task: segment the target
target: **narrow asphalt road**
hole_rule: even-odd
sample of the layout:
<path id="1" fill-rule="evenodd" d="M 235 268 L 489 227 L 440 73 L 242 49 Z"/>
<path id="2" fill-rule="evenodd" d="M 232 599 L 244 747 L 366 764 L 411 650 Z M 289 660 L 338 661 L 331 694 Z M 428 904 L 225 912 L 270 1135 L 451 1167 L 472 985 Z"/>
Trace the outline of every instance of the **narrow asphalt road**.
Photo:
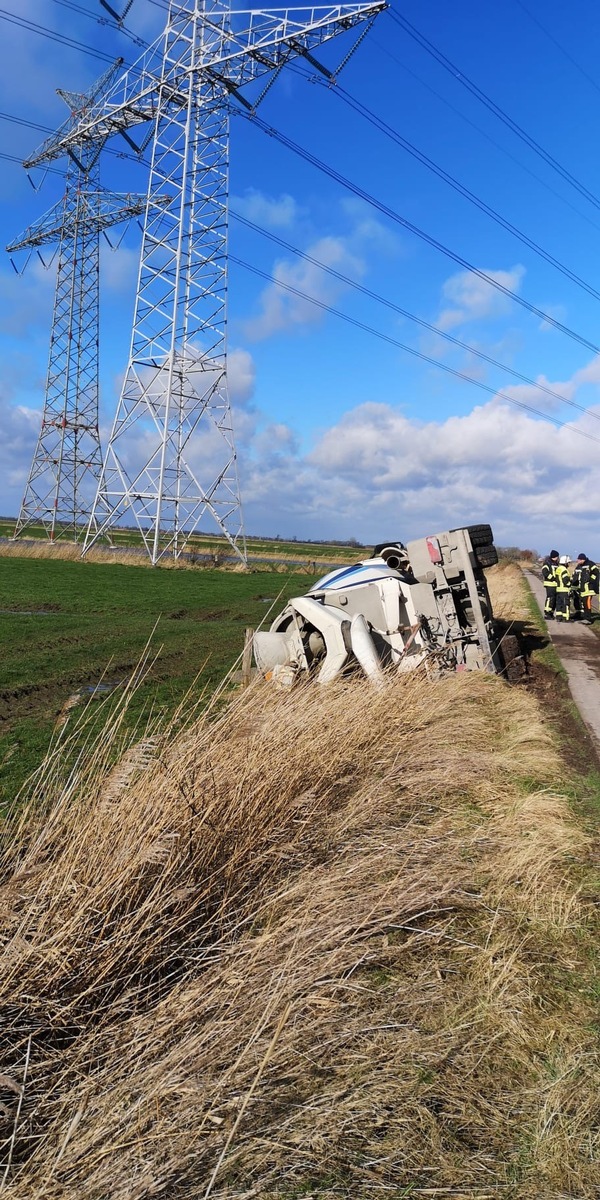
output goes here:
<path id="1" fill-rule="evenodd" d="M 600 640 L 589 626 L 578 621 L 560 622 L 555 620 L 547 623 L 548 633 L 567 674 L 570 691 L 582 717 L 594 740 L 596 748 L 600 753 Z M 537 576 L 527 572 L 526 578 L 542 612 L 544 608 L 545 595 L 543 584 Z"/>

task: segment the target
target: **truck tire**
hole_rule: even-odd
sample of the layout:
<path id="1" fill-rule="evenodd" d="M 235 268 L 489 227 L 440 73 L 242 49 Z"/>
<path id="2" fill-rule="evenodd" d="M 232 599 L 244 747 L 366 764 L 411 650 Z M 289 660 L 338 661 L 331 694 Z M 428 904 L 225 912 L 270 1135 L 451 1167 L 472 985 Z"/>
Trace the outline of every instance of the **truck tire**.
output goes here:
<path id="1" fill-rule="evenodd" d="M 493 544 L 493 533 L 490 524 L 479 524 L 467 527 L 473 548 L 487 546 Z"/>
<path id="2" fill-rule="evenodd" d="M 504 634 L 500 644 L 500 654 L 503 665 L 502 675 L 511 683 L 521 682 L 527 672 L 526 662 L 519 636 L 512 634 Z"/>
<path id="3" fill-rule="evenodd" d="M 483 568 L 490 567 L 498 563 L 498 555 L 495 545 L 489 545 L 479 546 L 474 549 L 475 558 L 479 566 Z"/>

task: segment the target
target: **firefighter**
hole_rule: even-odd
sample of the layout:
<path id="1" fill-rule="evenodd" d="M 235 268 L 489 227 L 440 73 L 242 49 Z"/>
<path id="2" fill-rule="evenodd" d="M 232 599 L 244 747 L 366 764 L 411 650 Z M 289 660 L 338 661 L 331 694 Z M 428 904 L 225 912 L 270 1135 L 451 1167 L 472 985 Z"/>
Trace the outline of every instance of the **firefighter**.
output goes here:
<path id="1" fill-rule="evenodd" d="M 542 579 L 544 584 L 546 597 L 545 602 L 544 613 L 546 620 L 554 619 L 556 606 L 557 580 L 555 573 L 556 569 L 559 564 L 559 552 L 556 550 L 551 550 L 549 555 L 544 559 L 542 567 Z"/>
<path id="2" fill-rule="evenodd" d="M 592 608 L 592 596 L 596 590 L 594 583 L 598 576 L 598 570 L 584 552 L 578 555 L 572 577 L 572 594 L 575 617 L 590 621 Z"/>
<path id="3" fill-rule="evenodd" d="M 599 596 L 598 605 L 600 609 L 600 566 L 592 561 L 590 567 L 589 584 L 590 592 L 591 592 L 589 604 L 589 618 L 591 622 L 593 620 L 592 599 L 592 595 Z"/>
<path id="4" fill-rule="evenodd" d="M 568 569 L 570 560 L 568 555 L 561 555 L 558 564 L 555 568 L 555 575 L 557 583 L 556 590 L 555 619 L 561 621 L 568 621 L 570 618 L 570 602 L 572 582 L 570 574 Z"/>

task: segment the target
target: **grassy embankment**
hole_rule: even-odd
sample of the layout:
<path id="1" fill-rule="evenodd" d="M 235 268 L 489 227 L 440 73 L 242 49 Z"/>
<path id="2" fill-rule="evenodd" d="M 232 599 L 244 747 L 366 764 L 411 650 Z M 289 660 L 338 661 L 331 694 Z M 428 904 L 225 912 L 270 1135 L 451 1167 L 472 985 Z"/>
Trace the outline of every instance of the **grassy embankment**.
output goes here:
<path id="1" fill-rule="evenodd" d="M 75 695 L 85 704 L 94 685 L 127 680 L 139 660 L 148 639 L 152 637 L 152 654 L 158 657 L 128 708 L 127 724 L 143 722 L 144 713 L 171 714 L 189 689 L 193 688 L 192 704 L 203 689 L 216 687 L 242 651 L 245 626 L 257 627 L 269 613 L 272 598 L 276 612 L 288 596 L 305 591 L 312 578 L 305 574 L 252 574 L 211 570 L 147 570 L 145 566 L 104 564 L 10 554 L 0 557 L 0 684 L 0 810 L 43 758 L 62 707 Z M 114 707 L 112 700 L 97 717 L 99 726 L 106 718 L 106 707 Z M 99 696 L 93 702 L 94 712 L 99 706 Z"/>
<path id="2" fill-rule="evenodd" d="M 395 677 L 381 693 L 356 680 L 281 695 L 257 684 L 173 739 L 167 733 L 142 754 L 133 750 L 119 768 L 112 763 L 113 726 L 65 781 L 57 754 L 33 784 L 30 806 L 6 826 L 1 878 L 5 941 L 0 986 L 4 1049 L 4 1190 L 7 1200 L 173 1200 L 376 1198 L 410 1196 L 527 1200 L 593 1200 L 600 1176 L 597 874 L 592 832 L 562 793 L 568 775 L 557 742 L 534 695 L 490 676 L 465 674 L 430 682 L 418 676 Z M 512 571 L 513 603 L 525 603 L 518 572 Z"/>

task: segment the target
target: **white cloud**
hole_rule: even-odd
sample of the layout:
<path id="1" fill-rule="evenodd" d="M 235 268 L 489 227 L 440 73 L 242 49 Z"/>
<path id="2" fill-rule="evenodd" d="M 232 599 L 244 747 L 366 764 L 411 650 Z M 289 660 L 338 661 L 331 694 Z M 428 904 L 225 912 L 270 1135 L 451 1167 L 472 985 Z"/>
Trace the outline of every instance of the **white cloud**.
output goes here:
<path id="1" fill-rule="evenodd" d="M 133 292 L 136 285 L 139 267 L 140 249 L 127 246 L 123 244 L 112 249 L 103 238 L 100 243 L 100 274 L 101 288 L 128 295 Z"/>
<path id="2" fill-rule="evenodd" d="M 233 348 L 228 355 L 228 385 L 231 401 L 239 406 L 248 404 L 254 394 L 256 373 L 253 358 L 247 350 L 239 348 Z"/>
<path id="3" fill-rule="evenodd" d="M 74 89 L 85 88 L 102 70 L 102 64 L 92 60 L 82 52 L 54 41 L 50 54 L 47 36 L 11 22 L 3 22 L 2 35 L 3 67 L 0 83 L 0 98 L 10 100 L 10 111 L 22 113 L 23 107 L 37 109 L 39 121 L 51 126 L 67 117 L 66 105 L 56 97 L 56 87 Z M 93 39 L 94 24 L 90 21 L 79 22 L 77 18 L 46 0 L 21 0 L 13 9 L 17 16 L 41 26 L 84 42 Z M 43 140 L 43 135 L 31 131 L 31 151 Z"/>
<path id="4" fill-rule="evenodd" d="M 176 373 L 183 376 L 184 406 L 193 427 L 191 434 L 189 423 L 185 428 L 184 460 L 208 490 L 230 457 L 230 423 L 223 408 L 221 391 L 216 404 L 214 390 L 221 378 L 221 370 L 205 358 L 199 345 L 189 342 L 184 353 L 176 358 Z M 142 387 L 149 407 L 141 406 L 129 435 L 120 438 L 114 445 L 115 452 L 129 482 L 133 482 L 148 463 L 156 464 L 161 448 L 161 423 L 165 420 L 168 379 L 168 361 L 161 367 L 132 370 L 129 379 L 130 394 L 142 399 Z M 232 348 L 228 356 L 227 386 L 230 403 L 235 445 L 238 451 L 251 443 L 256 429 L 257 415 L 252 403 L 255 384 L 255 366 L 251 354 L 243 348 Z M 176 419 L 176 401 L 171 408 L 169 445 L 166 463 L 170 468 L 174 445 L 173 436 Z M 111 430 L 107 425 L 101 429 L 102 444 L 106 454 Z M 123 382 L 121 378 L 118 394 L 122 391 Z M 115 395 L 115 409 L 119 399 Z"/>
<path id="5" fill-rule="evenodd" d="M 564 323 L 567 315 L 567 311 L 564 305 L 560 304 L 542 304 L 543 310 L 555 321 Z M 538 325 L 538 329 L 542 332 L 552 332 L 555 327 L 550 320 L 541 320 Z"/>
<path id="6" fill-rule="evenodd" d="M 2 496 L 0 502 L 0 510 L 4 516 L 16 516 L 19 509 L 41 424 L 41 410 L 36 410 L 22 405 L 12 406 L 4 402 L 4 397 L 0 396 L 0 410 L 2 415 L 3 435 L 0 441 L 0 476 L 2 480 Z"/>
<path id="7" fill-rule="evenodd" d="M 295 200 L 291 195 L 284 193 L 277 198 L 267 196 L 253 188 L 247 188 L 243 196 L 232 196 L 231 201 L 231 209 L 251 221 L 269 228 L 290 228 L 299 217 L 300 211 Z"/>
<path id="8" fill-rule="evenodd" d="M 572 383 L 576 389 L 585 384 L 596 384 L 600 383 L 600 354 L 596 356 L 584 367 L 575 372 L 573 376 Z"/>
<path id="9" fill-rule="evenodd" d="M 36 254 L 31 255 L 29 261 L 20 256 L 17 266 L 22 273 L 18 276 L 13 270 L 0 272 L 0 333 L 8 334 L 14 337 L 33 336 L 44 337 L 49 341 L 53 296 L 56 279 L 56 257 L 51 259 L 52 249 L 48 248 L 45 260 L 50 265 L 45 270 Z"/>
<path id="10" fill-rule="evenodd" d="M 445 282 L 442 289 L 443 300 L 447 302 L 433 322 L 440 328 L 447 331 L 470 322 L 493 319 L 504 314 L 511 303 L 509 297 L 505 296 L 490 282 L 469 270 L 456 273 Z M 511 291 L 518 292 L 526 269 L 520 265 L 516 265 L 510 271 L 482 269 L 483 273 L 496 283 Z"/>
<path id="11" fill-rule="evenodd" d="M 259 300 L 260 311 L 258 316 L 243 323 L 244 334 L 251 341 L 261 340 L 283 330 L 318 323 L 323 317 L 323 310 L 318 304 L 332 305 L 346 289 L 346 285 L 306 259 L 276 261 L 273 270 L 273 282 L 264 289 Z M 307 252 L 312 258 L 345 274 L 360 278 L 365 272 L 364 262 L 351 249 L 346 239 L 339 237 L 323 237 L 309 247 Z M 278 283 L 288 286 L 315 299 L 317 304 L 282 287 Z"/>
<path id="12" fill-rule="evenodd" d="M 251 341 L 258 341 L 283 331 L 317 324 L 324 319 L 325 311 L 321 305 L 328 306 L 335 304 L 339 297 L 351 287 L 314 263 L 317 262 L 359 282 L 366 273 L 370 257 L 377 254 L 393 257 L 398 249 L 397 239 L 377 219 L 370 215 L 367 206 L 362 201 L 343 201 L 340 206 L 338 215 L 349 229 L 345 234 L 321 236 L 308 245 L 305 251 L 307 258 L 298 257 L 276 260 L 272 270 L 273 281 L 263 289 L 258 299 L 258 315 L 243 321 L 241 325 L 245 337 Z M 305 295 L 296 295 L 285 286 Z M 304 296 L 313 298 L 317 303 L 313 303 Z M 308 257 L 316 261 L 309 263 Z"/>
<path id="13" fill-rule="evenodd" d="M 382 222 L 374 215 L 372 206 L 359 197 L 347 196 L 341 198 L 340 203 L 341 212 L 346 216 L 351 223 L 354 238 L 362 242 L 370 244 L 391 258 L 407 253 L 408 245 L 406 247 L 395 229 Z"/>
<path id="14" fill-rule="evenodd" d="M 393 404 L 367 402 L 347 413 L 337 424 L 325 431 L 307 456 L 300 453 L 292 431 L 279 430 L 277 440 L 271 431 L 255 440 L 252 459 L 242 463 L 245 510 L 250 530 L 313 537 L 357 537 L 366 544 L 390 536 L 406 539 L 460 524 L 491 520 L 499 544 L 531 544 L 543 550 L 550 541 L 574 550 L 573 541 L 587 542 L 589 553 L 600 558 L 596 487 L 600 458 L 600 403 L 561 429 L 516 409 L 500 396 L 464 415 L 425 423 L 409 418 Z M 600 362 L 596 358 L 566 383 L 551 386 L 573 392 L 600 375 Z M 569 420 L 569 410 L 561 410 L 560 419 Z M 584 441 L 581 431 L 599 440 Z"/>
<path id="15" fill-rule="evenodd" d="M 543 374 L 538 375 L 534 385 L 507 385 L 499 395 L 500 399 L 506 397 L 565 420 L 569 420 L 574 416 L 575 406 L 582 403 L 576 399 L 579 389 L 586 385 L 594 385 L 600 383 L 600 354 L 592 359 L 586 366 L 576 371 L 570 380 L 562 381 L 551 381 Z M 591 433 L 596 433 L 594 417 L 580 418 L 580 422 Z M 561 397 L 572 410 L 561 403 Z M 548 396 L 548 391 L 557 394 Z"/>
<path id="16" fill-rule="evenodd" d="M 576 384 L 574 380 L 563 382 L 550 381 L 544 374 L 537 376 L 536 385 L 519 384 L 506 386 L 501 390 L 500 397 L 508 397 L 518 404 L 554 415 L 560 416 L 560 419 L 568 420 L 570 416 L 561 401 L 560 396 L 567 402 L 573 399 L 576 392 Z M 548 395 L 549 390 L 557 395 Z"/>

